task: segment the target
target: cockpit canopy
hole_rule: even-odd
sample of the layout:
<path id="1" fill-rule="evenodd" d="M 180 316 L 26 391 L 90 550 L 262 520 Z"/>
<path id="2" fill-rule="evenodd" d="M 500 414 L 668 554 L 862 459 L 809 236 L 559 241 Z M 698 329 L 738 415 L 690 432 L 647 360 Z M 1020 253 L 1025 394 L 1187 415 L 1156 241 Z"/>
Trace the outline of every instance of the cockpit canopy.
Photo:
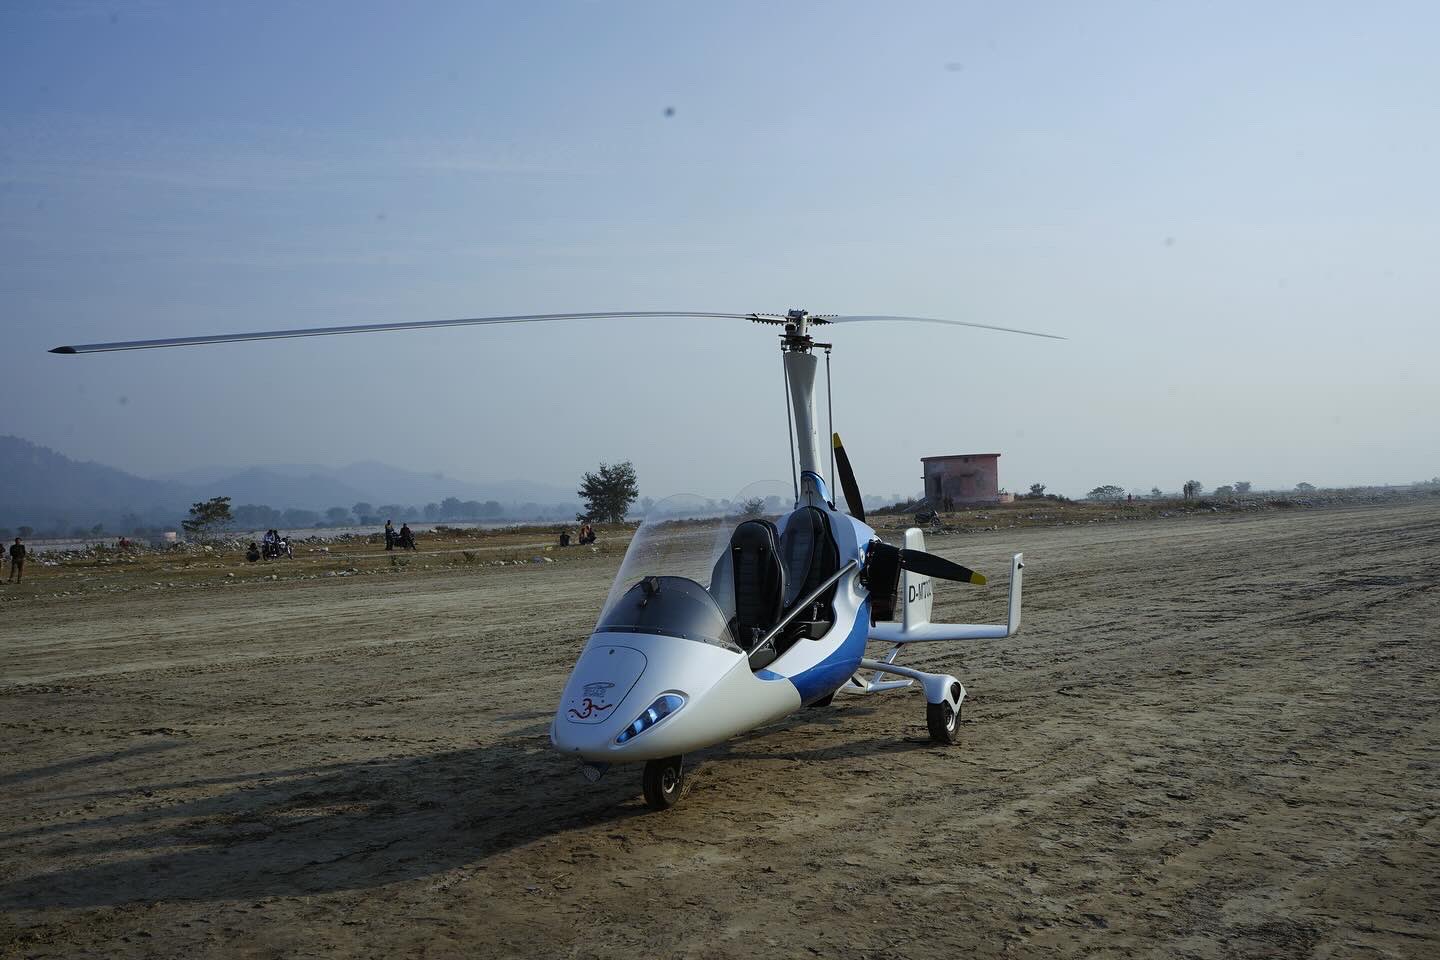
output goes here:
<path id="1" fill-rule="evenodd" d="M 825 512 L 814 508 L 793 509 L 793 491 L 785 484 L 753 484 L 731 501 L 719 503 L 689 496 L 673 497 L 655 504 L 635 534 L 597 624 L 597 631 L 637 632 L 697 640 L 740 652 L 750 652 L 784 613 L 838 569 L 838 554 Z M 817 605 L 828 608 L 828 596 Z"/>

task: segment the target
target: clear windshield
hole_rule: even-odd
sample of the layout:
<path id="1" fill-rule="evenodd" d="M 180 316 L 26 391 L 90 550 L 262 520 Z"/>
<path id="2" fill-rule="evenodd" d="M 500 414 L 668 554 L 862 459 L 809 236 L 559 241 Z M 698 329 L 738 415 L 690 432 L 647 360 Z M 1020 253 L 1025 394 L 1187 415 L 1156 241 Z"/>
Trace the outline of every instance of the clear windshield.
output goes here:
<path id="1" fill-rule="evenodd" d="M 710 591 L 720 564 L 729 564 L 729 542 L 735 527 L 749 518 L 773 521 L 793 509 L 793 485 L 768 481 L 747 486 L 732 499 L 719 501 L 691 495 L 678 495 L 655 503 L 646 515 L 631 542 L 597 624 L 597 630 L 634 631 L 699 640 L 739 651 L 727 625 L 734 615 L 733 590 Z M 721 582 L 729 584 L 728 570 L 720 570 Z"/>

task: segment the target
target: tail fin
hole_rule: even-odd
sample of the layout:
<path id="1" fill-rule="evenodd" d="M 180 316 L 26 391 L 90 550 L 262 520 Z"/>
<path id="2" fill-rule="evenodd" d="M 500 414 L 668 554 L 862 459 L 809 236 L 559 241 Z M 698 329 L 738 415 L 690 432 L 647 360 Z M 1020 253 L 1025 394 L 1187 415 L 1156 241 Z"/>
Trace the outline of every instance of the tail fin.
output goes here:
<path id="1" fill-rule="evenodd" d="M 902 573 L 901 586 L 903 604 L 902 613 L 902 629 L 908 631 L 918 626 L 930 623 L 933 600 L 933 582 L 932 578 L 905 569 Z M 919 528 L 913 527 L 906 530 L 904 537 L 905 549 L 924 551 L 924 536 Z"/>
<path id="2" fill-rule="evenodd" d="M 1024 567 L 1023 553 L 1016 553 L 1012 559 L 1006 637 L 1014 636 L 1020 628 L 1021 618 L 1022 574 Z"/>

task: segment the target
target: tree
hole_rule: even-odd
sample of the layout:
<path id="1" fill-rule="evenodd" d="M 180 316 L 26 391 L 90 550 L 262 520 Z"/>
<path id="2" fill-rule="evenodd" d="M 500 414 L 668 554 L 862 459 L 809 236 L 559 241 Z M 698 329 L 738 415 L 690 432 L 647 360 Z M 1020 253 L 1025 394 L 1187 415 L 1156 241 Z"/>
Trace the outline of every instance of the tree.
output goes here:
<path id="1" fill-rule="evenodd" d="M 576 515 L 577 520 L 593 520 L 601 522 L 623 522 L 630 506 L 638 497 L 637 475 L 632 462 L 628 461 L 613 465 L 601 463 L 597 472 L 584 474 L 577 494 L 584 504 L 585 513 Z"/>
<path id="2" fill-rule="evenodd" d="M 741 516 L 748 517 L 759 517 L 763 515 L 765 511 L 765 499 L 758 497 L 746 500 L 741 504 L 739 512 Z"/>
<path id="3" fill-rule="evenodd" d="M 296 508 L 285 509 L 282 515 L 283 526 L 293 529 L 314 527 L 319 523 L 320 517 L 319 513 L 312 510 Z"/>
<path id="4" fill-rule="evenodd" d="M 329 523 L 336 526 L 343 525 L 347 522 L 351 514 L 351 510 L 338 506 L 327 509 L 326 514 L 326 518 Z"/>
<path id="5" fill-rule="evenodd" d="M 1112 484 L 1107 484 L 1092 489 L 1087 495 L 1087 499 L 1096 500 L 1117 500 L 1122 499 L 1125 495 L 1125 491 L 1123 487 Z"/>
<path id="6" fill-rule="evenodd" d="M 432 502 L 426 504 L 423 509 L 424 520 L 433 521 L 440 519 L 440 504 Z"/>
<path id="7" fill-rule="evenodd" d="M 352 510 L 356 517 L 359 523 L 364 524 L 368 522 L 368 518 L 373 517 L 374 509 L 373 505 L 367 502 L 358 502 L 353 505 Z"/>
<path id="8" fill-rule="evenodd" d="M 244 529 L 253 529 L 270 528 L 280 525 L 282 513 L 267 505 L 243 504 L 233 508 L 232 514 L 233 522 Z"/>
<path id="9" fill-rule="evenodd" d="M 1046 485 L 1042 483 L 1035 483 L 1030 486 L 1028 495 L 1030 498 L 1039 499 L 1044 497 Z"/>
<path id="10" fill-rule="evenodd" d="M 1301 482 L 1296 485 L 1295 490 L 1300 493 L 1312 493 L 1317 489 L 1314 485 L 1307 482 Z"/>
<path id="11" fill-rule="evenodd" d="M 1162 491 L 1157 486 L 1152 488 L 1150 494 L 1152 498 L 1157 499 L 1161 498 L 1163 495 Z"/>
<path id="12" fill-rule="evenodd" d="M 1239 481 L 1234 484 L 1235 492 L 1239 494 L 1246 494 L 1250 492 L 1252 488 L 1252 483 L 1249 481 Z"/>
<path id="13" fill-rule="evenodd" d="M 209 500 L 194 503 L 190 509 L 188 519 L 182 520 L 182 526 L 187 534 L 198 539 L 203 539 L 223 530 L 233 522 L 230 506 L 230 496 L 218 496 Z"/>
<path id="14" fill-rule="evenodd" d="M 462 503 L 458 498 L 451 496 L 443 499 L 439 506 L 440 518 L 449 520 L 460 519 L 462 512 Z"/>
<path id="15" fill-rule="evenodd" d="M 1183 495 L 1185 500 L 1191 500 L 1197 498 L 1203 490 L 1203 484 L 1197 480 L 1188 480 L 1183 487 Z"/>
<path id="16" fill-rule="evenodd" d="M 1230 485 L 1222 485 L 1213 491 L 1214 496 L 1224 498 L 1232 497 L 1235 493 L 1234 487 Z"/>

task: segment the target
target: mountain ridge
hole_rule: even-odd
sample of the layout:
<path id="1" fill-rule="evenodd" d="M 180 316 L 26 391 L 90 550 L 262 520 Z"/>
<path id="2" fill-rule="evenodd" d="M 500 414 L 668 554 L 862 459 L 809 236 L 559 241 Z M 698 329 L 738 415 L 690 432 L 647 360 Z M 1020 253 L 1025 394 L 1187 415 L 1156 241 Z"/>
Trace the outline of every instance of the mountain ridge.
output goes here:
<path id="1" fill-rule="evenodd" d="M 370 460 L 338 467 L 310 464 L 256 464 L 243 467 L 205 466 L 154 477 L 142 477 L 98 462 L 76 460 L 50 448 L 13 435 L 0 435 L 0 526 L 69 529 L 75 525 L 131 523 L 175 524 L 195 501 L 230 495 L 233 508 L 251 503 L 275 508 L 323 511 L 333 507 L 351 508 L 358 503 L 421 506 L 451 497 L 462 500 L 497 501 L 508 515 L 519 515 L 528 504 L 534 513 L 573 508 L 576 494 L 550 484 L 526 481 L 468 482 L 437 472 L 425 473 Z"/>

